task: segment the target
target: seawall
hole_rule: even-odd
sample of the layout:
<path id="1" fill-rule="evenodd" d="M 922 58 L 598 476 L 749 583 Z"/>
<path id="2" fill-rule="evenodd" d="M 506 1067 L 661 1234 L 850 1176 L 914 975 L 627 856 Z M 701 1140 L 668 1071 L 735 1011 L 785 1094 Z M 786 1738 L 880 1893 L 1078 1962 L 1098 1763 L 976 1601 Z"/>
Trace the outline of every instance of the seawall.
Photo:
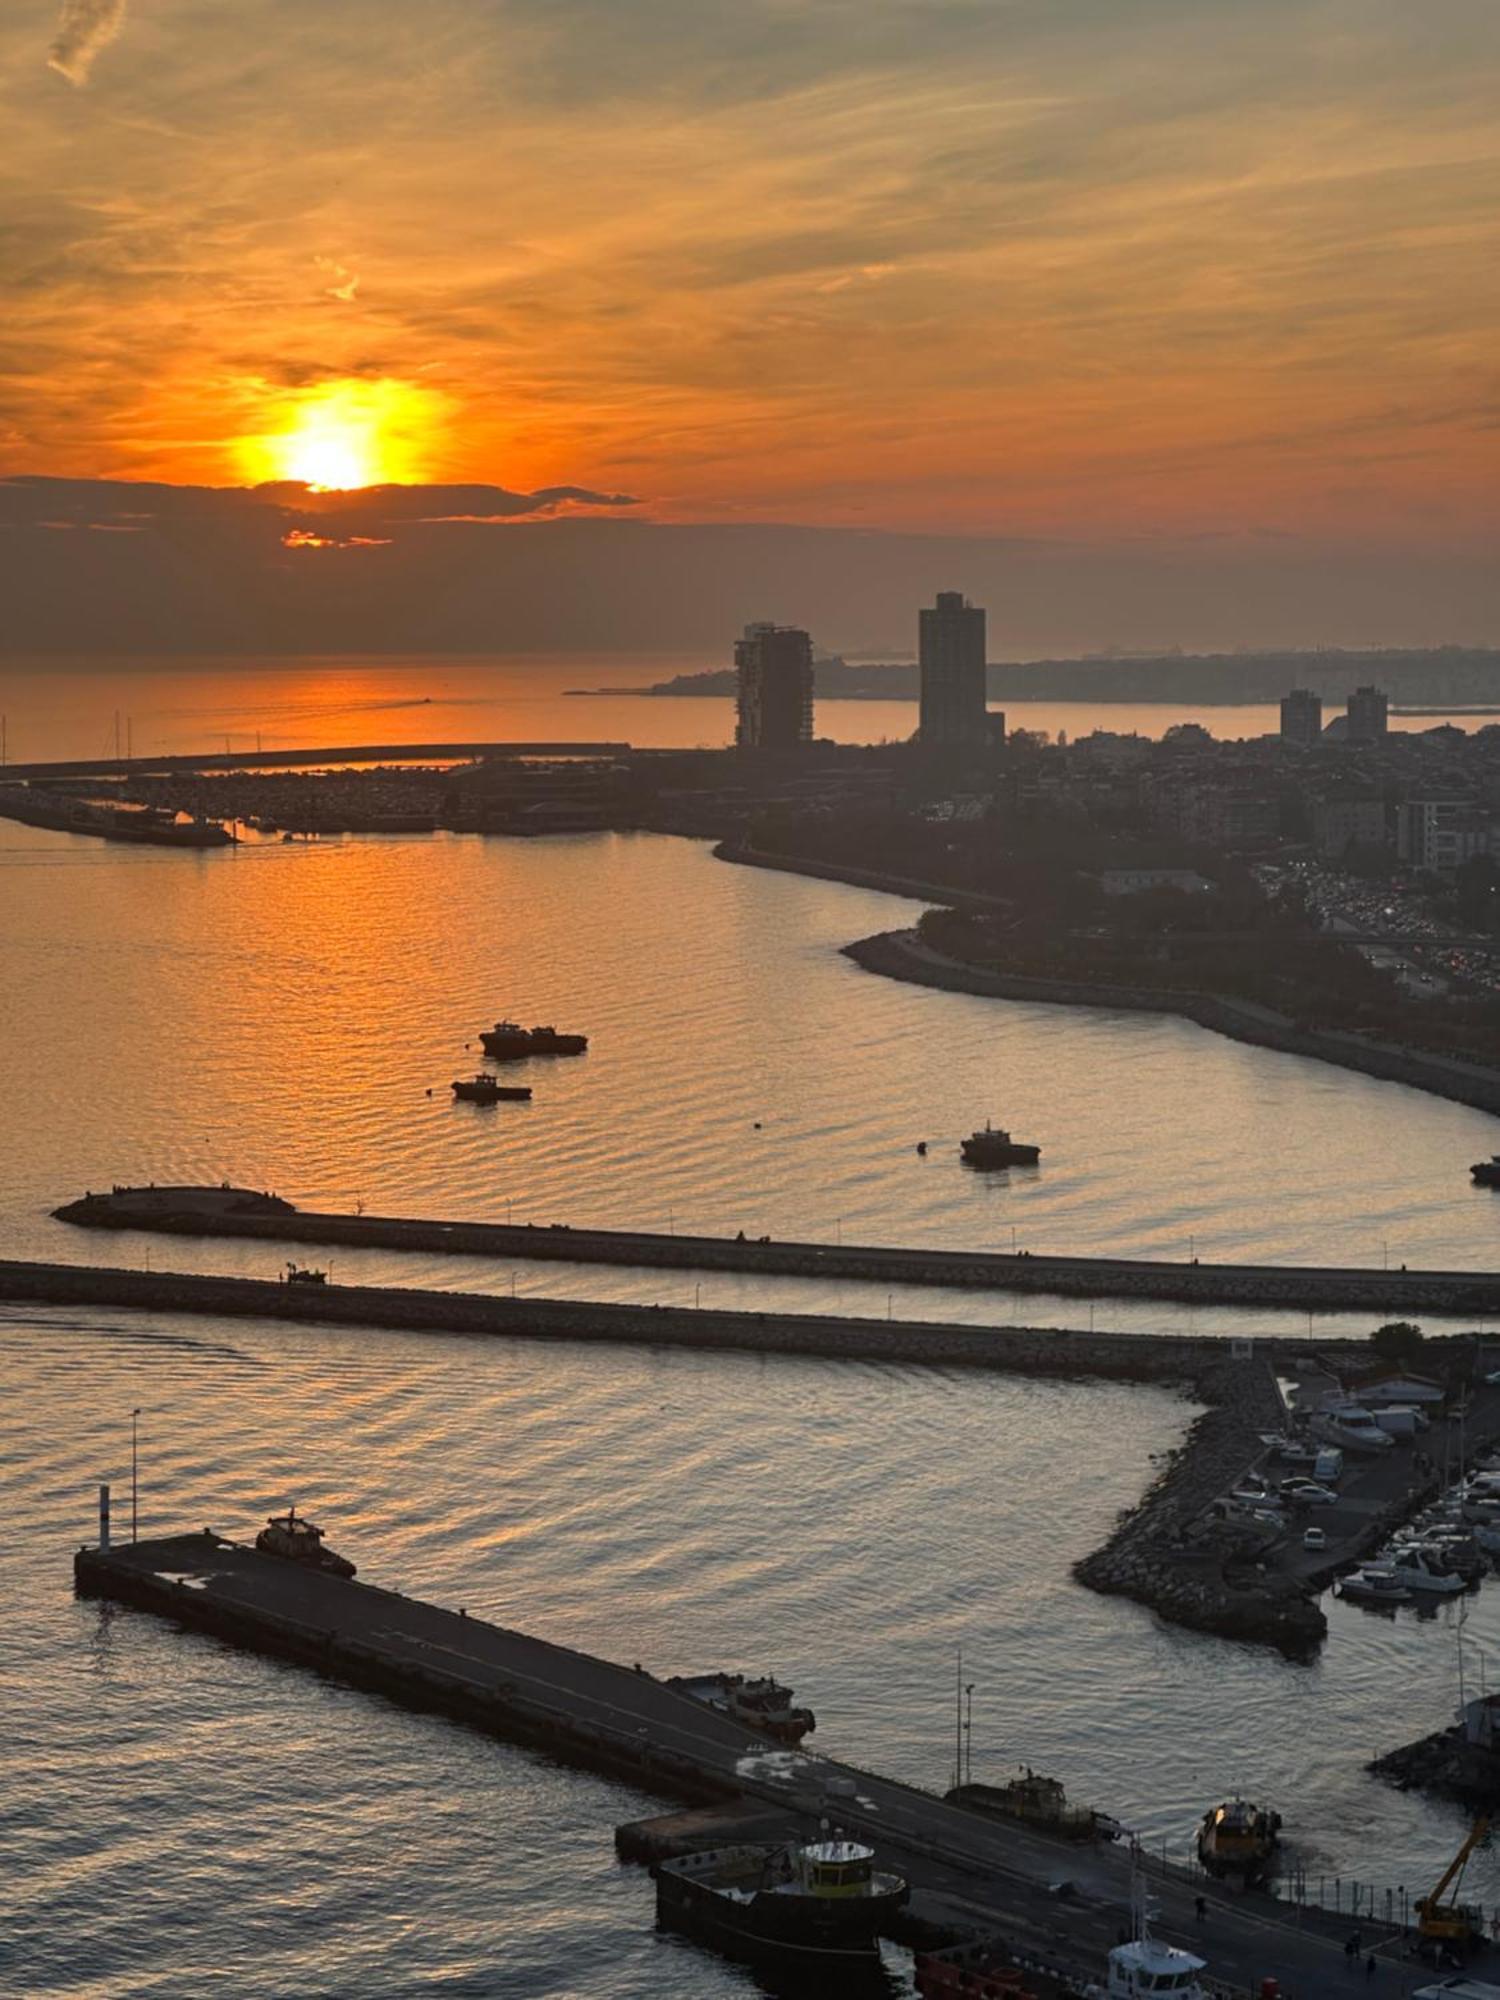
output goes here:
<path id="1" fill-rule="evenodd" d="M 59 1219 L 93 1229 L 251 1238 L 268 1242 L 685 1270 L 722 1271 L 1082 1297 L 1136 1298 L 1325 1311 L 1366 1311 L 1380 1320 L 1418 1313 L 1492 1316 L 1500 1312 L 1500 1273 L 1225 1264 L 751 1239 L 534 1225 L 298 1211 L 292 1204 L 234 1188 L 117 1188 L 109 1193 L 91 1193 L 54 1211 Z"/>
<path id="2" fill-rule="evenodd" d="M 1206 993 L 1036 978 L 968 965 L 932 950 L 911 929 L 876 934 L 843 947 L 844 953 L 865 969 L 889 977 L 944 990 L 1014 1000 L 1180 1016 L 1239 1041 L 1301 1055 L 1428 1092 L 1500 1116 L 1500 1072 L 1455 1058 L 1432 1056 L 1346 1032 L 1302 1027 L 1288 1017 L 1252 1003 Z"/>

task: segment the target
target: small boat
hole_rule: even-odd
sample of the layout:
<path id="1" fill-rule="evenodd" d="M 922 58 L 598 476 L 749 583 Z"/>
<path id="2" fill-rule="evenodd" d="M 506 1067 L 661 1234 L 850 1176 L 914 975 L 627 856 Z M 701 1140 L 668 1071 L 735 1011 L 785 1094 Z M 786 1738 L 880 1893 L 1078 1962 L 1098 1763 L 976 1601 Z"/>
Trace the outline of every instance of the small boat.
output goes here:
<path id="1" fill-rule="evenodd" d="M 775 1680 L 774 1675 L 748 1680 L 743 1674 L 720 1673 L 697 1676 L 673 1676 L 665 1684 L 748 1727 L 786 1742 L 796 1743 L 816 1728 L 815 1716 L 809 1708 L 793 1706 L 793 1690 Z"/>
<path id="2" fill-rule="evenodd" d="M 961 1142 L 960 1151 L 964 1161 L 972 1167 L 988 1170 L 1023 1164 L 1036 1164 L 1040 1156 L 1040 1146 L 1015 1141 L 1008 1130 L 987 1124 L 982 1130 L 977 1130 Z"/>
<path id="3" fill-rule="evenodd" d="M 1355 1570 L 1341 1580 L 1336 1591 L 1340 1597 L 1366 1604 L 1394 1607 L 1412 1601 L 1412 1593 L 1406 1583 L 1387 1566 L 1369 1564 Z"/>
<path id="4" fill-rule="evenodd" d="M 1280 1815 L 1237 1798 L 1209 1810 L 1200 1823 L 1197 1841 L 1198 1859 L 1209 1874 L 1219 1877 L 1238 1877 L 1246 1883 L 1263 1880 L 1270 1872 L 1282 1822 Z"/>
<path id="5" fill-rule="evenodd" d="M 497 1022 L 492 1030 L 482 1032 L 479 1038 L 486 1054 L 496 1060 L 515 1060 L 534 1055 L 565 1056 L 585 1053 L 588 1046 L 588 1036 L 574 1033 L 560 1033 L 553 1025 L 540 1025 L 528 1029 L 515 1022 L 502 1020 Z"/>
<path id="6" fill-rule="evenodd" d="M 1477 1162 L 1470 1167 L 1471 1175 L 1475 1184 L 1500 1189 L 1500 1154 L 1495 1154 L 1489 1161 Z"/>
<path id="7" fill-rule="evenodd" d="M 1463 1577 L 1447 1565 L 1438 1551 L 1413 1544 L 1403 1547 L 1396 1552 L 1390 1564 L 1391 1572 L 1412 1592 L 1427 1594 L 1454 1595 L 1467 1588 Z"/>
<path id="8" fill-rule="evenodd" d="M 1122 1829 L 1118 1822 L 1090 1808 L 1069 1803 L 1061 1781 L 1028 1769 L 1002 1787 L 970 1782 L 950 1789 L 944 1796 L 949 1803 L 1035 1827 L 1048 1834 L 1074 1841 L 1119 1839 Z"/>
<path id="9" fill-rule="evenodd" d="M 1107 2000 L 1136 2000 L 1139 1995 L 1171 1993 L 1175 2000 L 1210 2000 L 1206 1989 L 1198 1980 L 1196 1975 L 1206 1969 L 1206 1962 L 1193 1954 L 1160 1942 L 1143 1929 L 1140 1936 L 1108 1952 Z"/>
<path id="10" fill-rule="evenodd" d="M 299 1517 L 292 1506 L 285 1515 L 270 1518 L 256 1538 L 256 1549 L 338 1577 L 351 1578 L 357 1573 L 355 1564 L 323 1545 L 323 1530 L 304 1517 Z"/>
<path id="11" fill-rule="evenodd" d="M 466 1080 L 453 1080 L 451 1086 L 455 1099 L 483 1104 L 491 1104 L 503 1101 L 529 1101 L 533 1094 L 530 1086 L 502 1085 L 492 1076 L 486 1073 Z"/>
<path id="12" fill-rule="evenodd" d="M 908 1899 L 908 1885 L 901 1876 L 875 1870 L 873 1849 L 852 1841 L 828 1840 L 804 1846 L 793 1844 L 735 1845 L 663 1860 L 654 1866 L 660 1922 L 706 1933 L 735 1952 L 833 1968 L 840 1962 L 869 1963 L 878 1957 L 877 1937 Z"/>
<path id="13" fill-rule="evenodd" d="M 284 1282 L 291 1284 L 323 1286 L 328 1282 L 327 1271 L 318 1268 L 301 1266 L 294 1262 L 288 1262 L 285 1268 Z"/>

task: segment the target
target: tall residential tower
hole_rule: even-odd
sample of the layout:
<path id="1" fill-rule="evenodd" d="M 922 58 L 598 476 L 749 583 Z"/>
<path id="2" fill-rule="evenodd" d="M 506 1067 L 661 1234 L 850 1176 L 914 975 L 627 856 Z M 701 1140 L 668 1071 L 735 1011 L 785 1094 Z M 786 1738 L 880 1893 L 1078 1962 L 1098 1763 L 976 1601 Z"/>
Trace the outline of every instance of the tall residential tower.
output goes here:
<path id="1" fill-rule="evenodd" d="M 736 642 L 737 700 L 736 745 L 753 749 L 787 749 L 809 744 L 812 739 L 813 689 L 812 645 L 808 633 L 800 629 L 759 622 L 746 625 L 743 637 Z"/>
<path id="2" fill-rule="evenodd" d="M 919 742 L 927 748 L 977 748 L 988 743 L 989 731 L 986 708 L 986 613 L 956 592 L 940 592 L 933 607 L 922 607 L 919 618 L 920 701 Z"/>

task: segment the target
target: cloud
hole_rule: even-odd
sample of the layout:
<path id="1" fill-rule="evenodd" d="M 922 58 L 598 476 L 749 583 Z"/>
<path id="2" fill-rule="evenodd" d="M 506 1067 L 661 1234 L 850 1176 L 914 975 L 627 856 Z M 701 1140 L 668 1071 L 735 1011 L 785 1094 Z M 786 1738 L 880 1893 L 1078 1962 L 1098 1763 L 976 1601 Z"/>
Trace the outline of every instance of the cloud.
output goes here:
<path id="1" fill-rule="evenodd" d="M 78 88 L 86 84 L 92 64 L 101 50 L 118 36 L 124 24 L 128 0 L 64 0 L 56 31 L 48 56 L 48 64 Z"/>

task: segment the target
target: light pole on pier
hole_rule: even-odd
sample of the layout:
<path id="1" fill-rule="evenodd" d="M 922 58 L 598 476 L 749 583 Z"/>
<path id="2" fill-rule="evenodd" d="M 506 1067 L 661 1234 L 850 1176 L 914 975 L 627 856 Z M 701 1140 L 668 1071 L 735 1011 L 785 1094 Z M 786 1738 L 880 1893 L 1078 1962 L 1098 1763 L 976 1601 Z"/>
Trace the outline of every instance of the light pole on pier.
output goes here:
<path id="1" fill-rule="evenodd" d="M 141 1413 L 140 1407 L 132 1409 L 131 1419 L 132 1431 L 132 1480 L 131 1484 L 132 1544 L 138 1540 L 138 1419 Z"/>

